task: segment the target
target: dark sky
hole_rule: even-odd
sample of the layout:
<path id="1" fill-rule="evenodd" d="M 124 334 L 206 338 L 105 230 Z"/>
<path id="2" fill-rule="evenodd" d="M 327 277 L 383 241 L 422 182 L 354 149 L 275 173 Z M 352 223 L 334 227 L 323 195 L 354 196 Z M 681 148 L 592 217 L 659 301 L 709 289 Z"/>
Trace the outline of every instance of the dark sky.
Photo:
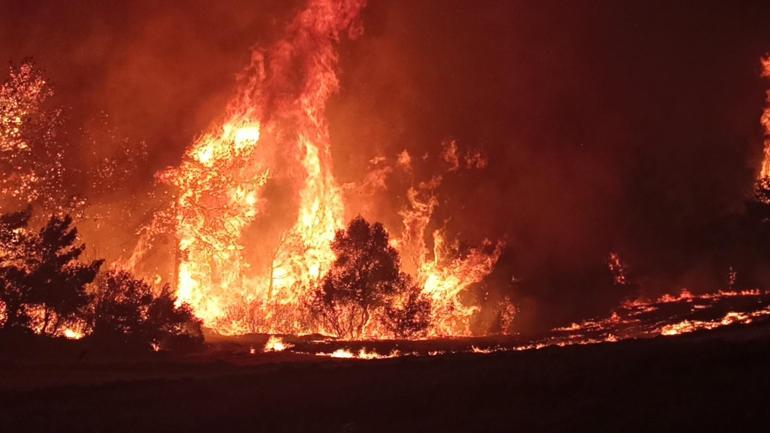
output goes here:
<path id="1" fill-rule="evenodd" d="M 759 58 L 770 49 L 770 3 L 711 1 L 407 1 L 371 0 L 364 14 L 365 36 L 341 46 L 341 91 L 329 107 L 337 177 L 343 182 L 361 179 L 370 158 L 407 149 L 414 155 L 437 152 L 443 140 L 456 139 L 462 147 L 481 149 L 490 157 L 488 169 L 450 176 L 441 187 L 442 205 L 436 218 L 468 242 L 505 237 L 510 245 L 495 281 L 503 285 L 512 273 L 522 281 L 514 296 L 533 321 L 558 321 L 603 311 L 627 294 L 596 280 L 610 250 L 619 252 L 653 290 L 695 284 L 686 268 L 699 268 L 695 237 L 727 215 L 741 212 L 759 165 L 762 133 L 759 122 L 766 84 L 759 76 Z M 178 161 L 185 147 L 220 111 L 232 89 L 232 77 L 247 60 L 250 47 L 276 37 L 301 1 L 54 1 L 0 0 L 0 60 L 17 62 L 30 55 L 46 71 L 76 125 L 98 129 L 100 113 L 110 113 L 110 128 L 119 136 L 148 142 L 150 161 L 136 173 L 136 185 L 150 187 L 154 171 Z M 106 139 L 99 152 L 108 152 L 112 144 Z M 81 145 L 85 164 L 91 150 Z"/>

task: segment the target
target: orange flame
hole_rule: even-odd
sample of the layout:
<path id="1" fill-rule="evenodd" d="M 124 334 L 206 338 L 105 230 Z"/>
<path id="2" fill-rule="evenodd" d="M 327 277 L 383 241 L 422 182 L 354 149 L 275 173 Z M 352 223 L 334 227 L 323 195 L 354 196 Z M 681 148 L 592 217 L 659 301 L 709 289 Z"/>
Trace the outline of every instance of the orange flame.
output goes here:
<path id="1" fill-rule="evenodd" d="M 324 332 L 309 321 L 304 305 L 315 283 L 324 276 L 336 257 L 330 247 L 337 231 L 344 226 L 345 211 L 342 193 L 332 174 L 331 144 L 325 114 L 326 101 L 338 88 L 335 44 L 346 30 L 352 38 L 361 33 L 357 18 L 364 0 L 311 0 L 290 24 L 285 37 L 266 50 L 254 50 L 250 65 L 240 74 L 240 89 L 228 106 L 225 118 L 193 143 L 180 165 L 161 174 L 161 178 L 179 190 L 175 206 L 177 249 L 177 301 L 190 304 L 206 325 L 223 334 L 254 332 L 277 333 Z M 411 261 L 406 264 L 433 303 L 431 335 L 470 335 L 470 319 L 477 307 L 463 305 L 458 298 L 462 291 L 488 274 L 498 259 L 502 246 L 489 243 L 460 257 L 441 230 L 434 232 L 432 255 L 425 246 L 425 235 L 432 212 L 438 203 L 433 191 L 442 181 L 440 176 L 409 191 L 410 209 L 403 212 L 404 228 L 402 238 L 392 240 Z M 442 155 L 452 171 L 464 168 L 483 168 L 487 162 L 479 152 L 460 155 L 456 141 L 448 142 Z M 364 336 L 375 338 L 387 336 L 384 331 L 367 325 Z M 410 168 L 410 156 L 405 150 L 396 158 L 400 167 Z M 262 221 L 271 221 L 271 229 L 262 231 Z M 280 213 L 287 202 L 293 210 Z M 258 242 L 259 252 L 249 247 Z M 277 198 L 272 190 L 285 192 Z"/>
<path id="2" fill-rule="evenodd" d="M 223 333 L 262 331 L 300 332 L 305 328 L 298 305 L 311 282 L 321 277 L 334 258 L 329 245 L 337 229 L 342 228 L 344 213 L 340 193 L 332 174 L 329 135 L 324 113 L 326 101 L 337 89 L 335 43 L 345 29 L 355 36 L 357 29 L 355 22 L 364 1 L 354 0 L 339 2 L 314 0 L 294 19 L 285 37 L 267 50 L 254 50 L 250 65 L 240 74 L 241 88 L 229 105 L 226 120 L 196 141 L 188 150 L 180 166 L 163 174 L 163 178 L 179 189 L 176 207 L 176 232 L 178 241 L 177 290 L 178 301 L 189 303 L 206 324 Z M 263 188 L 274 179 L 291 184 L 296 196 L 285 199 L 298 202 L 295 223 L 280 236 L 280 242 L 270 254 L 269 269 L 252 270 L 253 260 L 245 253 L 248 229 L 263 212 Z M 296 82 L 289 81 L 297 68 L 303 72 Z"/>
<path id="3" fill-rule="evenodd" d="M 770 91 L 767 91 L 766 96 L 766 105 L 761 116 L 760 121 L 764 130 L 764 156 L 759 175 L 759 179 L 770 178 Z M 761 59 L 762 71 L 762 77 L 770 79 L 770 55 L 769 55 Z"/>

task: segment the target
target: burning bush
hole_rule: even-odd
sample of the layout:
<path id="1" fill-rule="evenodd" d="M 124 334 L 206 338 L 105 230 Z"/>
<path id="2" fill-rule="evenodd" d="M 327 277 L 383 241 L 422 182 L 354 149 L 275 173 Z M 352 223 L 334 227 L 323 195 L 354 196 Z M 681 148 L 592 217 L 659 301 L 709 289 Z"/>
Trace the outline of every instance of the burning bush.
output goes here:
<path id="1" fill-rule="evenodd" d="M 402 338 L 407 337 L 411 337 L 424 334 L 430 324 L 431 314 L 431 302 L 422 292 L 419 286 L 413 284 L 411 278 L 407 277 L 401 280 L 407 286 L 398 291 L 401 293 L 399 299 L 385 306 L 382 318 L 385 328 L 395 335 Z"/>
<path id="2" fill-rule="evenodd" d="M 201 322 L 196 319 L 187 305 L 175 306 L 176 301 L 168 285 L 162 287 L 159 293 L 154 293 L 152 286 L 124 271 L 110 271 L 99 278 L 91 318 L 92 334 L 95 339 L 148 346 L 153 344 L 163 348 L 196 345 L 202 342 Z"/>
<path id="3" fill-rule="evenodd" d="M 410 277 L 400 270 L 400 259 L 397 251 L 390 246 L 387 232 L 380 223 L 370 224 L 361 217 L 356 217 L 345 230 L 338 231 L 332 245 L 336 260 L 312 296 L 310 308 L 322 327 L 341 337 L 358 338 L 366 335 L 367 326 L 382 327 L 399 336 L 413 335 L 424 331 L 429 323 L 430 302 L 422 295 L 420 289 L 414 285 Z"/>

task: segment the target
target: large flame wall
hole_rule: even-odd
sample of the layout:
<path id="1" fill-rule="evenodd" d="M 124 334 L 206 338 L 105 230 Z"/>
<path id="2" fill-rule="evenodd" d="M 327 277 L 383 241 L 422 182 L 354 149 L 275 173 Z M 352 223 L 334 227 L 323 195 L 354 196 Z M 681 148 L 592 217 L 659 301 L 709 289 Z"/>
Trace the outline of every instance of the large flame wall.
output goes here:
<path id="1" fill-rule="evenodd" d="M 208 326 L 222 333 L 267 332 L 295 333 L 324 332 L 309 323 L 302 305 L 314 283 L 324 275 L 335 258 L 329 244 L 345 223 L 344 199 L 333 175 L 330 138 L 325 113 L 326 102 L 338 90 L 336 44 L 344 34 L 354 38 L 362 32 L 357 16 L 365 3 L 360 0 L 313 0 L 293 19 L 284 36 L 267 49 L 255 49 L 249 65 L 239 76 L 239 88 L 223 119 L 190 146 L 181 165 L 162 174 L 162 178 L 179 190 L 175 206 L 177 246 L 177 294 L 180 302 L 189 303 Z M 445 257 L 444 233 L 435 232 L 433 253 L 425 247 L 425 230 L 436 202 L 431 188 L 423 188 L 421 199 L 416 189 L 410 190 L 410 206 L 404 210 L 404 238 L 399 243 L 416 262 L 417 279 L 433 303 L 434 323 L 431 334 L 469 334 L 470 317 L 476 310 L 459 302 L 459 292 L 489 273 L 499 254 L 499 247 L 489 254 L 476 249 L 464 258 Z M 458 167 L 455 143 L 446 155 L 454 156 L 450 170 Z M 292 203 L 288 212 L 273 212 L 286 203 Z M 371 328 L 367 337 L 378 337 L 380 332 Z M 283 194 L 267 194 L 268 186 Z"/>

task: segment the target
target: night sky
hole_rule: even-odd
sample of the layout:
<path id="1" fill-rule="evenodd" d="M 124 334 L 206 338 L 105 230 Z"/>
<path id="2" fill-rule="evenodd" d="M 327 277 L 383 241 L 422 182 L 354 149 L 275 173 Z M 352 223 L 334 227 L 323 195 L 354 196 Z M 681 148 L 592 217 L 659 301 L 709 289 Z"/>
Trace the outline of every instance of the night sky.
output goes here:
<path id="1" fill-rule="evenodd" d="M 462 149 L 477 149 L 488 155 L 488 168 L 448 175 L 439 190 L 441 201 L 435 220 L 470 245 L 489 239 L 507 239 L 507 250 L 486 286 L 495 293 L 509 292 L 521 309 L 521 329 L 545 326 L 604 312 L 624 297 L 690 288 L 697 290 L 713 289 L 726 280 L 727 267 L 702 246 L 714 229 L 740 217 L 751 194 L 762 153 L 762 131 L 759 120 L 769 82 L 761 79 L 759 58 L 770 51 L 770 4 L 714 1 L 559 1 L 370 1 L 363 15 L 365 36 L 340 45 L 341 91 L 328 107 L 336 175 L 341 183 L 361 181 L 375 156 L 439 154 L 442 143 L 454 138 Z M 153 189 L 153 173 L 178 162 L 187 144 L 219 115 L 234 86 L 233 77 L 248 59 L 250 47 L 274 40 L 301 4 L 296 1 L 133 1 L 129 2 L 0 0 L 0 61 L 17 62 L 32 56 L 55 87 L 57 102 L 67 107 L 73 150 L 81 155 L 82 165 L 118 149 L 120 143 L 147 143 L 149 160 L 134 173 L 130 188 L 140 191 Z M 605 263 L 610 251 L 618 252 L 640 283 L 624 290 L 612 285 Z M 394 187 L 384 199 L 392 219 L 403 200 L 403 189 Z M 416 166 L 415 180 L 429 178 L 437 168 L 426 164 Z M 98 150 L 83 134 L 98 137 Z"/>

